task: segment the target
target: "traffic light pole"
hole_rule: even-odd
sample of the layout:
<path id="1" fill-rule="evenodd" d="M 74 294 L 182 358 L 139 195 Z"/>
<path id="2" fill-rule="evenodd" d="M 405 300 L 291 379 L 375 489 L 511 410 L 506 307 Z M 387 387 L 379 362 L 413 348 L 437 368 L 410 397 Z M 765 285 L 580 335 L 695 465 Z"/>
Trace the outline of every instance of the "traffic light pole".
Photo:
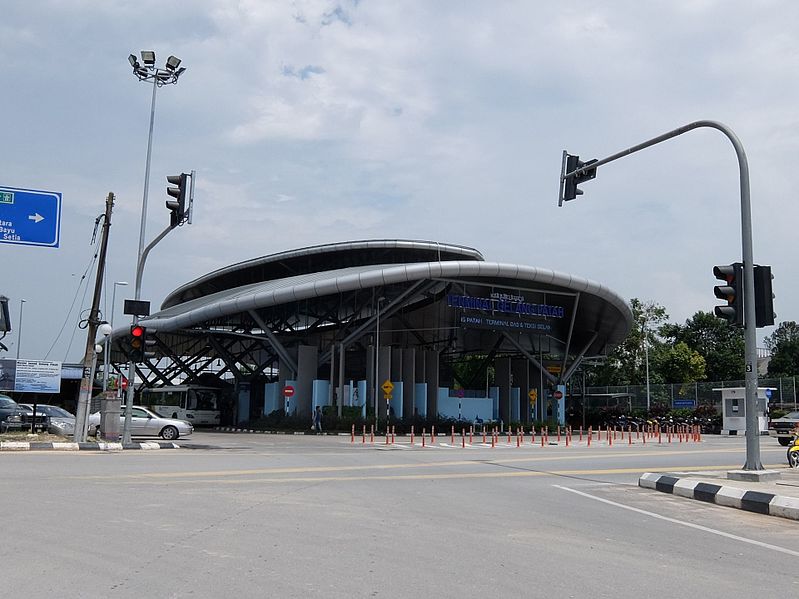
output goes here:
<path id="1" fill-rule="evenodd" d="M 132 408 L 135 390 L 135 363 L 131 358 L 128 368 L 128 386 L 126 391 L 125 412 L 122 440 L 123 445 L 131 443 L 131 428 Z M 149 253 L 155 245 L 161 241 L 173 228 L 168 226 L 149 244 L 145 248 L 141 250 L 137 264 L 135 283 L 135 299 L 139 301 L 141 293 L 141 282 L 145 263 Z M 139 323 L 139 317 L 134 315 L 132 324 L 135 325 Z"/>
<path id="2" fill-rule="evenodd" d="M 720 122 L 708 120 L 699 120 L 602 159 L 588 163 L 581 167 L 562 175 L 562 179 L 582 175 L 599 167 L 692 130 L 705 127 L 717 129 L 727 136 L 734 148 L 739 162 L 739 171 L 741 202 L 742 255 L 744 267 L 744 303 L 745 373 L 746 446 L 746 462 L 743 469 L 749 471 L 763 471 L 760 455 L 759 432 L 757 413 L 757 388 L 758 384 L 757 367 L 755 294 L 749 172 L 748 162 L 743 146 L 733 131 Z"/>

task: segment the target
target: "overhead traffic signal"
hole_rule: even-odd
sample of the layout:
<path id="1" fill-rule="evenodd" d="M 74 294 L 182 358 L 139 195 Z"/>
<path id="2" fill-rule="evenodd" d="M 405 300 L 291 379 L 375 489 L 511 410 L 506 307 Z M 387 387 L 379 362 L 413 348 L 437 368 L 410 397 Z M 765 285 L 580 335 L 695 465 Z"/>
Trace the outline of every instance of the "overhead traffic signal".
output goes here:
<path id="1" fill-rule="evenodd" d="M 772 291 L 772 283 L 773 277 L 770 266 L 762 266 L 754 265 L 754 272 L 755 301 L 756 323 L 756 327 L 774 326 L 775 316 L 773 306 L 774 295 Z"/>
<path id="2" fill-rule="evenodd" d="M 167 181 L 171 185 L 167 187 L 167 194 L 175 199 L 166 201 L 166 207 L 171 211 L 170 220 L 170 226 L 174 228 L 184 223 L 187 217 L 187 208 L 189 201 L 189 175 L 184 172 L 178 175 L 168 176 Z"/>
<path id="3" fill-rule="evenodd" d="M 726 300 L 727 305 L 716 306 L 714 311 L 716 316 L 724 319 L 734 325 L 743 326 L 744 322 L 743 264 L 738 262 L 728 265 L 714 266 L 713 273 L 716 278 L 726 283 L 714 287 L 715 298 Z"/>
<path id="4" fill-rule="evenodd" d="M 565 160 L 561 177 L 561 185 L 559 206 L 562 202 L 575 199 L 577 195 L 582 195 L 583 191 L 577 186 L 586 181 L 593 180 L 596 176 L 596 168 L 586 170 L 576 174 L 569 174 L 579 169 L 597 162 L 595 159 L 584 162 L 580 161 L 579 156 L 570 155 L 564 151 Z"/>

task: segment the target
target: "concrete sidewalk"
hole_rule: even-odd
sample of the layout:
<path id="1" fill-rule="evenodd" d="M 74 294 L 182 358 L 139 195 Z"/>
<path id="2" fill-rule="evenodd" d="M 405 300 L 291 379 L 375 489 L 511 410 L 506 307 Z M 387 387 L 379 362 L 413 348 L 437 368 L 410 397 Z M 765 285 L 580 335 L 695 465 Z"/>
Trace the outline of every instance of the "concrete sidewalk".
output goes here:
<path id="1" fill-rule="evenodd" d="M 699 472 L 646 473 L 639 478 L 639 486 L 684 497 L 758 513 L 792 519 L 799 520 L 799 469 L 791 469 L 787 467 L 779 469 L 780 479 L 766 482 L 753 482 L 728 479 L 726 471 Z"/>

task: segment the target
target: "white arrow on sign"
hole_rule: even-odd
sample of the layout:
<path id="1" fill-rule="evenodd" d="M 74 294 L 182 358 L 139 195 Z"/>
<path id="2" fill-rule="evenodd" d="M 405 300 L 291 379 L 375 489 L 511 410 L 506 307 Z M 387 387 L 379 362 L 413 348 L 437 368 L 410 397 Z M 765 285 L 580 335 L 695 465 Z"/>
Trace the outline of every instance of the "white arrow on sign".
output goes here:
<path id="1" fill-rule="evenodd" d="M 35 215 L 29 215 L 27 219 L 32 220 L 38 223 L 43 220 L 44 220 L 44 217 L 37 213 L 33 214 Z"/>

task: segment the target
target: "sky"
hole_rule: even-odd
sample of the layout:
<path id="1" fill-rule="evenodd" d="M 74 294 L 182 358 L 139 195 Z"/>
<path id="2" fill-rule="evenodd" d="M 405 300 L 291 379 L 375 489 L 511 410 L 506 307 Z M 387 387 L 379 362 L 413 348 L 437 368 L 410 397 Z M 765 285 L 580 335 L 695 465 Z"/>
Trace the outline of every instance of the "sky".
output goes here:
<path id="1" fill-rule="evenodd" d="M 0 186 L 61 192 L 60 248 L 0 244 L 0 295 L 8 296 L 13 330 L 1 341 L 9 350 L 0 357 L 81 361 L 87 341 L 83 322 L 91 304 L 98 245 L 91 235 L 110 191 L 115 195 L 101 311 L 110 322 L 116 281 L 114 327 L 124 326 L 123 299 L 132 297 L 141 220 L 152 86 L 134 78 L 127 55 L 154 49 L 159 66 L 175 54 L 187 69 L 178 82 L 157 91 L 146 233 L 147 243 L 168 225 L 166 176 L 196 170 L 194 222 L 174 230 L 150 252 L 140 294 L 156 310 L 170 291 L 219 267 L 281 251 L 339 241 L 388 238 L 430 240 L 476 247 L 487 260 L 548 268 L 598 281 L 623 297 L 659 302 L 677 324 L 716 305 L 712 267 L 741 260 L 741 210 L 738 162 L 731 142 L 719 131 L 701 128 L 601 167 L 576 201 L 557 207 L 562 151 L 598 160 L 699 119 L 717 120 L 736 132 L 750 163 L 754 262 L 773 266 L 776 321 L 799 320 L 799 279 L 795 274 L 797 205 L 791 194 L 798 125 L 799 3 L 788 0 L 546 1 L 309 0 L 173 1 L 3 0 L 0 24 L 1 89 Z"/>

